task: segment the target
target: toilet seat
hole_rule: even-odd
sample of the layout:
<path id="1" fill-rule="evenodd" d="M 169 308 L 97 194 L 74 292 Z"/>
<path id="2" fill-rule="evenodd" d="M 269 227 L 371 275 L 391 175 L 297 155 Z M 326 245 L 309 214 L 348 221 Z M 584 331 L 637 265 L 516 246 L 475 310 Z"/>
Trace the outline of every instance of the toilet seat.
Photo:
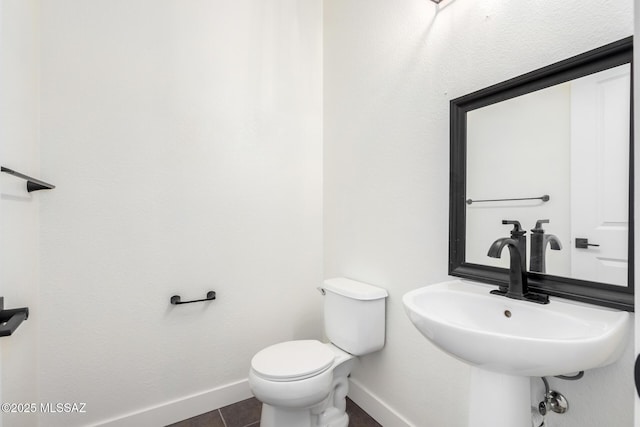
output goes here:
<path id="1" fill-rule="evenodd" d="M 324 344 L 316 340 L 299 340 L 279 343 L 263 349 L 254 356 L 250 364 L 255 374 L 267 380 L 280 382 L 301 380 L 316 376 L 327 370 L 333 365 L 336 355 L 333 351 Z"/>

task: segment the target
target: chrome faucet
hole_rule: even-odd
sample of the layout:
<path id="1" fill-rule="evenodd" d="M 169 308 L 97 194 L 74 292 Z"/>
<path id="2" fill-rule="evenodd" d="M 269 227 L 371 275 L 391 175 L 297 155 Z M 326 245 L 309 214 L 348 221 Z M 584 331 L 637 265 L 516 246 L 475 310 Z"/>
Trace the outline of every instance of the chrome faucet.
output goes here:
<path id="1" fill-rule="evenodd" d="M 560 241 L 555 235 L 550 234 L 546 234 L 541 224 L 549 223 L 549 219 L 541 219 L 536 222 L 535 228 L 531 230 L 531 256 L 529 270 L 535 272 L 546 273 L 546 248 L 548 243 L 552 250 L 562 250 L 562 245 Z"/>
<path id="2" fill-rule="evenodd" d="M 526 268 L 526 259 L 522 249 L 526 250 L 526 239 L 525 232 L 518 221 L 511 221 L 503 220 L 502 224 L 512 224 L 514 227 L 511 232 L 511 237 L 497 239 L 490 247 L 487 256 L 495 258 L 500 258 L 503 250 L 506 245 L 509 249 L 510 257 L 509 282 L 508 286 L 501 286 L 499 289 L 491 291 L 492 294 L 501 295 L 514 299 L 525 300 L 545 304 L 549 302 L 547 295 L 535 293 L 528 290 L 528 286 Z"/>

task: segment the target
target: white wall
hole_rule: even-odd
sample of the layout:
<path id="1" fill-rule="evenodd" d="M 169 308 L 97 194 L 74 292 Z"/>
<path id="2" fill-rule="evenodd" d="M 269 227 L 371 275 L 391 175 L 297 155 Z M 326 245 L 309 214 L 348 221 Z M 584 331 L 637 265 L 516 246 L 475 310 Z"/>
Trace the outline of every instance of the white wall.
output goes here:
<path id="1" fill-rule="evenodd" d="M 363 357 L 352 378 L 415 426 L 466 426 L 468 368 L 428 344 L 409 322 L 402 308 L 401 296 L 409 290 L 447 279 L 448 211 L 449 100 L 627 36 L 633 33 L 632 1 L 540 1 L 536 2 L 444 0 L 439 6 L 424 0 L 325 0 L 324 7 L 324 128 L 325 276 L 343 275 L 388 288 L 387 346 L 380 353 Z M 569 427 L 599 425 L 632 426 L 631 350 L 627 352 L 619 364 L 589 373 L 586 378 L 575 383 L 554 381 L 552 385 L 567 396 L 574 409 L 561 417 L 550 418 L 547 425 Z"/>
<path id="2" fill-rule="evenodd" d="M 13 335 L 0 340 L 2 367 L 2 388 L 1 393 L 3 402 L 32 402 L 37 394 L 37 374 L 38 324 L 41 318 L 38 303 L 39 226 L 38 221 L 39 202 L 48 196 L 42 192 L 26 193 L 26 182 L 3 173 L 0 178 L 0 296 L 4 296 L 5 308 L 30 307 L 30 318 L 20 326 Z M 38 37 L 39 29 L 37 0 L 2 0 L 0 18 L 0 164 L 32 176 L 39 177 L 39 146 L 38 141 L 39 94 L 38 79 L 39 49 Z M 0 425 L 15 427 L 34 425 L 35 417 L 30 414 L 2 414 L 3 421 Z"/>
<path id="3" fill-rule="evenodd" d="M 320 297 L 315 288 L 322 281 L 321 128 L 321 3 L 313 0 L 225 1 L 131 0 L 42 0 L 41 136 L 42 140 L 42 174 L 58 186 L 46 200 L 41 200 L 41 336 L 39 353 L 40 402 L 87 402 L 86 415 L 47 415 L 42 425 L 69 426 L 100 422 L 245 380 L 253 353 L 279 340 L 321 336 Z M 169 306 L 170 296 L 180 294 L 184 300 L 202 298 L 211 288 L 219 293 L 216 302 Z M 186 417 L 184 411 L 147 424 L 172 423 Z M 116 425 L 141 425 L 126 418 Z"/>

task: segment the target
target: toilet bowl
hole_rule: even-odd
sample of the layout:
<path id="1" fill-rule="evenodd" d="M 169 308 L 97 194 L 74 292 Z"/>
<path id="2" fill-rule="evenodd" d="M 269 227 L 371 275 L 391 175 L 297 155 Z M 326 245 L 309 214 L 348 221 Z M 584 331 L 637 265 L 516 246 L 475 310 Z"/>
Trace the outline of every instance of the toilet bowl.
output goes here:
<path id="1" fill-rule="evenodd" d="M 324 296 L 325 332 L 331 343 L 325 343 L 315 340 L 288 341 L 272 345 L 260 351 L 253 357 L 249 374 L 249 384 L 256 398 L 262 402 L 261 427 L 348 427 L 348 416 L 345 411 L 348 388 L 348 377 L 358 356 L 380 350 L 384 345 L 384 323 L 386 290 L 370 285 L 344 278 L 325 280 L 321 291 Z"/>
<path id="2" fill-rule="evenodd" d="M 257 353 L 252 360 L 249 381 L 255 397 L 263 403 L 261 426 L 270 427 L 280 426 L 303 427 L 329 426 L 334 427 L 347 427 L 348 419 L 345 412 L 348 377 L 356 358 L 331 344 L 313 340 L 300 340 L 280 343 L 266 348 Z"/>

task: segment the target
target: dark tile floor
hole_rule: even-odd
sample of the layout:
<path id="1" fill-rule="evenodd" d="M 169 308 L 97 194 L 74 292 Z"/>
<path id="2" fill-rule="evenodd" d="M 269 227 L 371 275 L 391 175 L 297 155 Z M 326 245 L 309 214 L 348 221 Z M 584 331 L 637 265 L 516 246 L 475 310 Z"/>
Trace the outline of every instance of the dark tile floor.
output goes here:
<path id="1" fill-rule="evenodd" d="M 254 398 L 250 398 L 222 408 L 167 426 L 168 427 L 260 427 L 261 402 Z M 349 427 L 383 427 L 347 397 L 347 411 L 350 420 Z"/>

